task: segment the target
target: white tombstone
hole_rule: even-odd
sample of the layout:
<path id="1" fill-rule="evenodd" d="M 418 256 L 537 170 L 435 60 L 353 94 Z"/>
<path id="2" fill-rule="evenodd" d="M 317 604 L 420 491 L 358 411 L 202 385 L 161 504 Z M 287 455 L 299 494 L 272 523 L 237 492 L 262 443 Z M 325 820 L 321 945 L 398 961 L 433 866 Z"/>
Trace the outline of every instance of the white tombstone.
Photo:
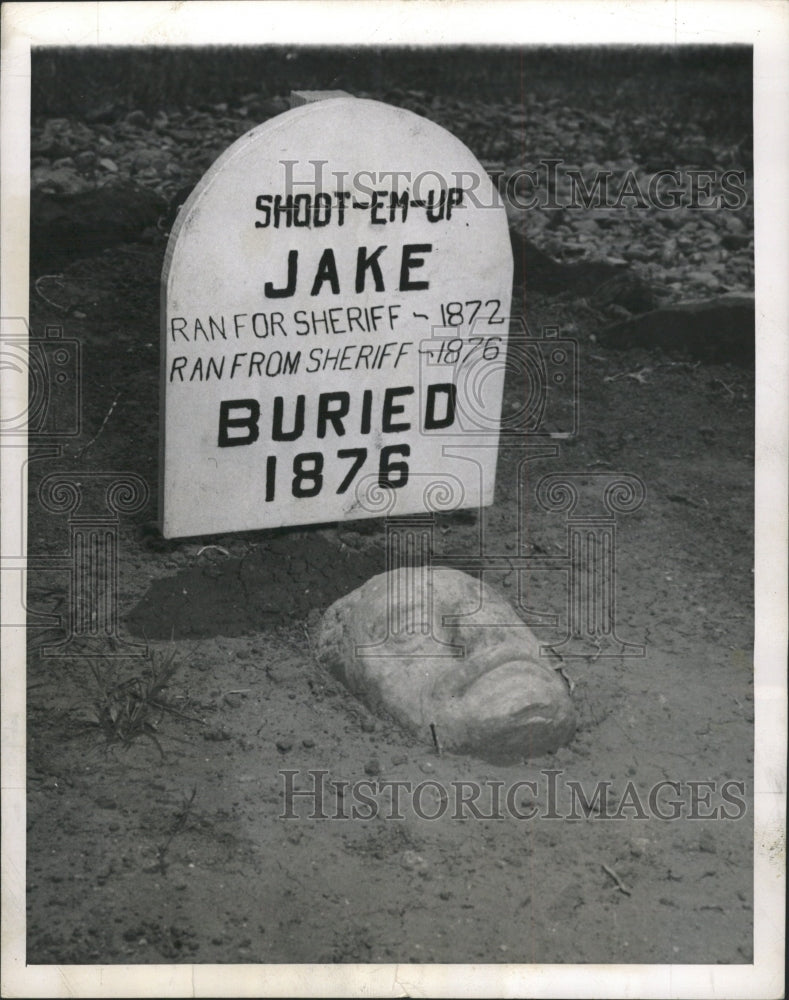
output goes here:
<path id="1" fill-rule="evenodd" d="M 203 177 L 183 207 L 170 236 L 162 278 L 160 517 L 165 538 L 485 505 L 492 502 L 512 281 L 512 258 L 506 216 L 487 174 L 469 150 L 446 130 L 411 112 L 373 101 L 343 97 L 301 105 L 251 130 L 226 150 Z M 457 457 L 459 447 L 476 435 L 485 443 L 472 460 Z"/>
<path id="2" fill-rule="evenodd" d="M 291 108 L 299 106 L 308 103 L 325 100 L 338 97 L 350 97 L 351 95 L 342 90 L 305 90 L 301 91 L 292 91 L 290 95 L 290 104 Z"/>

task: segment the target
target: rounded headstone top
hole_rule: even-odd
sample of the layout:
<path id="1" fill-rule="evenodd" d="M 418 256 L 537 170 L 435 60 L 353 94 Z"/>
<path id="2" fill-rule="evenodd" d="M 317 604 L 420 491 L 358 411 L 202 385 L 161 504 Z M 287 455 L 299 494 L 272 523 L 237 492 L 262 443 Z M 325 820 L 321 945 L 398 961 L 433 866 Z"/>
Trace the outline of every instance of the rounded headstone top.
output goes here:
<path id="1" fill-rule="evenodd" d="M 428 477 L 457 477 L 458 460 L 444 456 L 440 445 L 465 432 L 460 419 L 469 365 L 505 357 L 513 262 L 506 218 L 493 183 L 468 148 L 444 128 L 412 112 L 367 99 L 337 97 L 298 106 L 254 128 L 230 146 L 204 175 L 182 208 L 170 236 L 163 274 L 163 531 L 170 536 L 375 516 L 367 501 L 372 485 L 391 490 L 394 514 L 427 510 Z M 473 404 L 489 437 L 500 410 L 504 363 L 481 379 Z M 494 478 L 463 491 L 460 506 L 491 502 Z"/>
<path id="2" fill-rule="evenodd" d="M 254 208 L 258 196 L 271 194 L 271 220 L 265 236 L 300 236 L 307 242 L 323 227 L 350 238 L 360 231 L 378 236 L 387 234 L 386 226 L 399 220 L 399 214 L 390 220 L 392 193 L 408 193 L 412 221 L 419 210 L 429 220 L 441 221 L 440 192 L 459 187 L 464 191 L 463 210 L 448 220 L 453 241 L 466 237 L 481 265 L 484 261 L 484 237 L 489 233 L 508 234 L 505 211 L 494 184 L 469 149 L 446 129 L 416 113 L 367 98 L 337 97 L 298 106 L 256 126 L 232 144 L 205 173 L 183 206 L 171 231 L 165 261 L 164 278 L 171 279 L 174 263 L 183 251 L 184 236 L 196 237 L 196 228 L 212 237 L 212 246 L 202 248 L 212 259 L 222 254 L 214 233 L 223 227 L 230 235 L 233 207 L 238 204 L 245 217 L 240 220 L 239 234 L 248 230 L 249 197 Z M 299 199 L 290 227 L 286 217 L 288 196 Z M 255 222 L 265 222 L 267 202 L 262 202 Z M 283 196 L 276 217 L 274 201 L 278 193 Z M 232 267 L 236 271 L 239 261 L 233 257 Z"/>

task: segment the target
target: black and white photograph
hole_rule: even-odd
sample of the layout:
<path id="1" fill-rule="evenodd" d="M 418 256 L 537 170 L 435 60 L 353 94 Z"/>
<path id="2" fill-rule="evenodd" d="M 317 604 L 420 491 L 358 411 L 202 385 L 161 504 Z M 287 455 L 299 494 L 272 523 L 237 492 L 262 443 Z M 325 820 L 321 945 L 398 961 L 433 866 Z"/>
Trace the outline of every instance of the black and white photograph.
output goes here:
<path id="1" fill-rule="evenodd" d="M 3 736 L 3 996 L 784 996 L 786 706 L 787 228 L 789 13 L 780 3 L 460 3 L 399 2 L 3 4 L 1 365 Z"/>

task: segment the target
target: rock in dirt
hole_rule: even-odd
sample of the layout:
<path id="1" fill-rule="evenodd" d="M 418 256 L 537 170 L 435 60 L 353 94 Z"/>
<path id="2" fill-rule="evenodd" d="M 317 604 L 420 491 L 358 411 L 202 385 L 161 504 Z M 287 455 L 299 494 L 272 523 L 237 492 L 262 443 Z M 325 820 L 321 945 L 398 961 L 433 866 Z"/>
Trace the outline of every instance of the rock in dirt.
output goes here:
<path id="1" fill-rule="evenodd" d="M 754 364 L 755 340 L 755 307 L 753 295 L 731 294 L 704 300 L 686 302 L 657 309 L 607 327 L 597 333 L 598 343 L 620 349 L 636 347 L 659 348 L 671 355 L 689 356 L 706 362 L 731 363 L 747 368 Z"/>
<path id="2" fill-rule="evenodd" d="M 413 571 L 405 568 L 374 576 L 363 585 L 334 603 L 324 614 L 317 637 L 317 659 L 375 713 L 387 715 L 426 743 L 432 743 L 431 723 L 443 750 L 473 754 L 494 762 L 513 761 L 552 752 L 572 739 L 576 717 L 568 690 L 551 659 L 540 655 L 539 643 L 506 600 L 487 584 L 459 571 L 437 567 L 424 572 L 428 601 L 415 592 Z M 436 655 L 441 649 L 420 628 L 423 607 L 433 609 L 423 617 L 432 623 L 432 637 L 444 643 L 463 646 L 464 656 Z M 447 616 L 469 615 L 481 605 L 485 612 L 485 626 L 442 624 Z M 417 622 L 414 629 L 397 628 L 397 622 Z M 384 642 L 375 649 L 356 649 Z"/>
<path id="3" fill-rule="evenodd" d="M 90 256 L 112 246 L 141 239 L 146 229 L 155 227 L 168 208 L 166 202 L 151 191 L 132 184 L 118 184 L 80 193 L 55 194 L 40 190 L 31 191 L 31 265 L 34 275 L 63 266 L 77 257 Z"/>
<path id="4" fill-rule="evenodd" d="M 587 261 L 570 264 L 565 264 L 555 260 L 543 251 L 516 229 L 511 227 L 510 234 L 513 253 L 514 285 L 524 287 L 529 291 L 536 291 L 550 295 L 569 293 L 579 296 L 598 290 L 601 285 L 620 275 L 626 265 L 616 265 L 601 261 Z"/>

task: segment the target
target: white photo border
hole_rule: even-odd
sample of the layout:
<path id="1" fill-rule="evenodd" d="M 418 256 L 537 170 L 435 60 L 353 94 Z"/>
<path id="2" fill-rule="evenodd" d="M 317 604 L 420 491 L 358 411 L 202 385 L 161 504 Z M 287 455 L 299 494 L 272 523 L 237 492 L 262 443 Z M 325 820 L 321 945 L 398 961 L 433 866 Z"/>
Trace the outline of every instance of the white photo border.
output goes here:
<path id="1" fill-rule="evenodd" d="M 756 353 L 755 717 L 755 948 L 753 965 L 456 965 L 297 965 L 25 966 L 25 628 L 11 625 L 2 628 L 2 995 L 9 997 L 351 996 L 696 997 L 780 997 L 784 984 L 785 815 L 786 796 L 787 492 L 789 353 L 789 225 L 789 7 L 781 0 L 619 0 L 485 0 L 382 0 L 191 2 L 4 3 L 2 7 L 2 83 L 0 94 L 2 133 L 2 183 L 0 317 L 27 317 L 28 304 L 30 76 L 30 46 L 195 45 L 249 44 L 392 45 L 749 44 L 754 51 L 754 138 L 757 336 Z M 0 448 L 2 479 L 2 551 L 24 553 L 25 497 L 23 475 L 26 448 Z M 0 371 L 4 413 L 24 412 L 28 384 Z M 23 596 L 6 587 L 2 592 L 2 622 L 17 622 Z"/>

